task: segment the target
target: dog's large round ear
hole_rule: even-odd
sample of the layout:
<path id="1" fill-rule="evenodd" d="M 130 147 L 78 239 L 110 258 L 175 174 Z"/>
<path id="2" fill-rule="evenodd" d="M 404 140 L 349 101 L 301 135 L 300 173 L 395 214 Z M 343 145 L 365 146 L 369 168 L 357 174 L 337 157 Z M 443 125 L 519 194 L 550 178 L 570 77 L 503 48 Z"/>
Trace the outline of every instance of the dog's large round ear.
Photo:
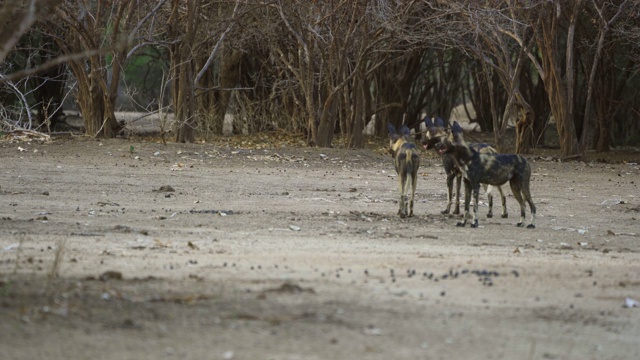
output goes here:
<path id="1" fill-rule="evenodd" d="M 396 130 L 394 125 L 390 123 L 387 126 L 389 136 L 397 135 L 396 134 Z"/>
<path id="2" fill-rule="evenodd" d="M 411 131 L 411 129 L 405 125 L 403 124 L 400 129 L 400 131 L 401 135 L 406 136 L 406 135 L 410 135 Z"/>
<path id="3" fill-rule="evenodd" d="M 425 124 L 427 128 L 433 127 L 434 125 L 434 124 L 429 116 L 426 116 L 423 121 L 424 121 Z"/>
<path id="4" fill-rule="evenodd" d="M 437 127 L 444 128 L 445 124 L 444 125 L 444 120 L 442 118 L 438 117 L 435 120 L 435 126 Z"/>
<path id="5" fill-rule="evenodd" d="M 452 126 L 452 133 L 455 134 L 462 134 L 463 130 L 462 128 L 457 121 L 454 121 L 453 125 Z"/>

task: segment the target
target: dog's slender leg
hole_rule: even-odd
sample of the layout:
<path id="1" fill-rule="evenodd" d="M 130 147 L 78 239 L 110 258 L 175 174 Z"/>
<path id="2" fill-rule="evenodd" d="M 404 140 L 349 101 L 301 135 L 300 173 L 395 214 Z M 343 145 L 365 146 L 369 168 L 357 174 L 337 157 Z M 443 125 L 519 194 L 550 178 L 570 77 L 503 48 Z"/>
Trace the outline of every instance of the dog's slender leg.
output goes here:
<path id="1" fill-rule="evenodd" d="M 532 199 L 529 188 L 528 183 L 523 186 L 523 188 L 522 192 L 524 199 L 528 202 L 531 213 L 531 223 L 526 227 L 529 228 L 535 228 L 536 207 L 533 202 Z"/>
<path id="2" fill-rule="evenodd" d="M 402 213 L 403 207 L 403 193 L 402 189 L 403 187 L 402 178 L 402 174 L 400 173 L 398 174 L 399 188 L 398 186 L 399 192 L 399 198 L 398 202 L 399 206 L 398 215 L 401 217 L 403 217 L 403 211 Z"/>
<path id="3" fill-rule="evenodd" d="M 453 181 L 455 177 L 455 173 L 451 172 L 447 174 L 447 191 L 448 189 L 447 198 L 447 205 L 446 209 L 441 212 L 443 214 L 449 214 L 451 209 L 451 207 L 453 200 Z"/>
<path id="4" fill-rule="evenodd" d="M 403 172 L 399 174 L 400 189 L 399 210 L 398 214 L 403 219 L 406 215 L 406 198 L 405 194 L 406 178 L 406 172 Z"/>
<path id="5" fill-rule="evenodd" d="M 409 205 L 409 217 L 413 217 L 413 210 L 415 193 L 417 182 L 417 175 L 414 171 L 414 173 L 412 173 L 411 182 L 411 193 Z"/>
<path id="6" fill-rule="evenodd" d="M 480 185 L 479 183 L 477 184 L 473 184 L 472 190 L 473 192 L 473 217 L 471 227 L 473 228 L 477 228 L 478 226 L 478 216 L 477 218 L 478 207 L 479 191 Z"/>
<path id="7" fill-rule="evenodd" d="M 407 174 L 406 178 L 405 179 L 404 193 L 405 203 L 405 213 L 408 217 L 412 216 L 410 209 L 410 199 L 409 195 L 411 180 L 410 174 Z"/>
<path id="8" fill-rule="evenodd" d="M 502 212 L 501 217 L 504 218 L 508 218 L 508 214 L 506 204 L 506 198 L 501 187 L 502 186 L 497 186 L 498 190 L 500 194 L 501 200 Z"/>
<path id="9" fill-rule="evenodd" d="M 493 208 L 493 196 L 492 192 L 493 186 L 489 185 L 483 185 L 484 188 L 487 195 L 489 208 L 487 215 L 488 218 L 492 218 L 493 216 L 492 210 Z"/>
<path id="10" fill-rule="evenodd" d="M 460 223 L 460 221 L 455 225 L 462 227 L 466 225 L 468 214 L 469 216 L 469 206 L 471 198 L 472 193 L 471 188 L 472 190 L 470 182 L 466 179 L 464 179 L 465 189 L 465 193 L 464 212 L 463 219 Z"/>
<path id="11" fill-rule="evenodd" d="M 455 175 L 456 177 L 456 192 L 455 205 L 453 214 L 458 215 L 456 214 L 460 214 L 460 193 L 461 187 L 462 175 L 459 173 Z"/>
<path id="12" fill-rule="evenodd" d="M 409 182 L 408 174 L 405 174 L 404 179 L 403 190 L 402 188 L 404 201 L 403 204 L 403 212 L 406 217 L 408 214 L 408 180 Z"/>
<path id="13" fill-rule="evenodd" d="M 525 206 L 524 201 L 522 197 L 521 186 L 521 179 L 515 177 L 510 180 L 510 184 L 512 192 L 514 196 L 518 202 L 520 206 L 520 219 L 517 225 L 519 227 L 524 227 L 525 213 L 526 209 Z"/>

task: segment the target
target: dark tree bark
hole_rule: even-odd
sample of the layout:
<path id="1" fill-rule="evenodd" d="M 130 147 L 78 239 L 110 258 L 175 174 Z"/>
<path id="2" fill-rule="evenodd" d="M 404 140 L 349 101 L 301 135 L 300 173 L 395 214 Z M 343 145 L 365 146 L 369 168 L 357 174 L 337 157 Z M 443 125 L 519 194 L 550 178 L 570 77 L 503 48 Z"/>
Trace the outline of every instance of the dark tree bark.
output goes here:
<path id="1" fill-rule="evenodd" d="M 66 38 L 56 37 L 58 45 L 64 54 L 90 53 L 100 48 L 105 36 L 102 30 L 106 26 L 104 22 L 113 20 L 110 41 L 111 46 L 119 48 L 113 54 L 111 83 L 107 83 L 107 65 L 106 56 L 100 53 L 87 56 L 86 60 L 81 58 L 69 60 L 68 64 L 77 81 L 78 86 L 77 99 L 84 122 L 86 134 L 97 137 L 116 137 L 122 126 L 117 122 L 114 111 L 121 71 L 127 46 L 126 41 L 121 39 L 123 32 L 126 28 L 133 1 L 125 0 L 118 3 L 114 13 L 108 13 L 101 1 L 96 4 L 83 4 L 83 9 L 87 11 L 81 19 L 75 16 L 77 3 L 71 2 L 65 2 L 61 7 L 56 9 L 55 15 L 68 29 Z M 55 28 L 61 25 L 55 21 L 47 22 L 50 27 Z"/>
<path id="2" fill-rule="evenodd" d="M 561 152 L 563 156 L 567 157 L 579 154 L 579 146 L 575 124 L 575 106 L 576 100 L 574 96 L 575 84 L 575 52 L 574 48 L 575 30 L 578 19 L 578 15 L 582 7 L 582 0 L 577 0 L 570 10 L 565 50 L 561 52 L 560 29 L 563 13 L 556 10 L 556 4 L 552 3 L 548 5 L 545 13 L 541 17 L 541 33 L 538 39 L 538 46 L 542 60 L 541 73 L 549 99 L 550 107 L 555 120 L 560 142 Z M 565 54 L 565 59 L 561 58 L 560 54 Z"/>
<path id="3" fill-rule="evenodd" d="M 185 13 L 186 23 L 180 17 L 179 10 L 182 6 L 182 1 L 178 0 L 172 0 L 172 10 L 169 22 L 169 36 L 174 39 L 181 37 L 181 40 L 170 46 L 172 70 L 172 80 L 173 86 L 172 90 L 173 104 L 176 121 L 176 128 L 175 133 L 177 142 L 195 142 L 196 127 L 194 80 L 196 75 L 194 69 L 194 60 L 192 49 L 195 39 L 197 18 L 198 0 L 188 0 Z M 180 24 L 185 23 L 183 28 Z"/>
<path id="4" fill-rule="evenodd" d="M 2 64 L 9 53 L 19 41 L 22 35 L 26 33 L 37 20 L 43 17 L 50 15 L 55 7 L 60 3 L 60 0 L 36 0 L 27 2 L 16 0 L 8 0 L 0 2 L 0 24 L 3 24 L 0 28 L 0 64 Z"/>

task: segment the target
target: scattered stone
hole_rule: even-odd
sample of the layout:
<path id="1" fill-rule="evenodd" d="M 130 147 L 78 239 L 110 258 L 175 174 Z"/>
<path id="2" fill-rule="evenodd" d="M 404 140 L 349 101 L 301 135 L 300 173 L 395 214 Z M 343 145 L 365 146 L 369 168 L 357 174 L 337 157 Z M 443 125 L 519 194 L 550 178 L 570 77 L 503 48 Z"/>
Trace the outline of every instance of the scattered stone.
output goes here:
<path id="1" fill-rule="evenodd" d="M 161 186 L 157 189 L 151 190 L 154 192 L 175 192 L 175 190 L 172 186 L 168 185 L 164 185 L 162 186 Z"/>
<path id="2" fill-rule="evenodd" d="M 628 308 L 640 307 L 640 302 L 631 298 L 627 297 L 625 300 L 625 303 L 623 307 Z"/>
<path id="3" fill-rule="evenodd" d="M 117 271 L 106 271 L 100 275 L 98 279 L 102 281 L 115 280 L 123 280 L 123 276 L 121 272 Z"/>
<path id="4" fill-rule="evenodd" d="M 264 293 L 281 293 L 295 294 L 307 292 L 313 294 L 317 292 L 312 288 L 304 288 L 296 284 L 289 282 L 284 282 L 281 286 L 277 288 L 267 289 L 261 292 Z"/>
<path id="5" fill-rule="evenodd" d="M 233 215 L 235 211 L 227 210 L 197 210 L 193 209 L 188 211 L 188 213 L 193 214 L 216 214 L 222 216 Z"/>
<path id="6" fill-rule="evenodd" d="M 363 333 L 366 335 L 373 336 L 378 336 L 382 335 L 382 330 L 379 328 L 370 325 L 363 329 Z"/>

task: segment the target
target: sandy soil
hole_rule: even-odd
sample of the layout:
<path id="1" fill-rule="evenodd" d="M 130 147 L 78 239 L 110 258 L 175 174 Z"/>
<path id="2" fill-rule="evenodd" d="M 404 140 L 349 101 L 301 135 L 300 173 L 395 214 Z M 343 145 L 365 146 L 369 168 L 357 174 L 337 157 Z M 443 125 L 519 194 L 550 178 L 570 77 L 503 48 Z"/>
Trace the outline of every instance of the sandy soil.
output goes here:
<path id="1" fill-rule="evenodd" d="M 596 156 L 589 162 L 557 162 L 548 151 L 529 156 L 533 169 L 532 193 L 539 210 L 536 230 L 515 228 L 518 214 L 513 196 L 508 197 L 509 218 L 485 218 L 485 205 L 481 206 L 480 229 L 456 228 L 457 217 L 441 215 L 446 200 L 445 179 L 439 159 L 432 153 L 423 153 L 414 218 L 400 219 L 397 215 L 397 185 L 391 159 L 371 150 L 290 148 L 248 149 L 226 147 L 223 143 L 165 145 L 138 141 L 59 138 L 49 142 L 0 141 L 0 359 L 636 359 L 640 358 L 640 308 L 625 308 L 626 298 L 640 300 L 640 244 L 639 153 Z"/>

